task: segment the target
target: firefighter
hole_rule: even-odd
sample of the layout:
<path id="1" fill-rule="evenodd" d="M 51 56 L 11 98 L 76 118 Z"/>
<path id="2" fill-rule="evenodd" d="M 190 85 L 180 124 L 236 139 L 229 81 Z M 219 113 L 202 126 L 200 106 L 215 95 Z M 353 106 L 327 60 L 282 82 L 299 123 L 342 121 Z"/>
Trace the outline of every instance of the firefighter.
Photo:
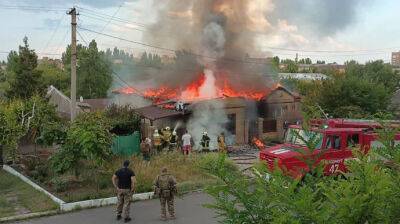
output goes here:
<path id="1" fill-rule="evenodd" d="M 226 147 L 225 138 L 224 132 L 220 132 L 222 133 L 218 136 L 217 142 L 218 140 L 218 151 L 221 153 L 226 153 L 227 151 Z"/>
<path id="2" fill-rule="evenodd" d="M 171 138 L 172 134 L 169 126 L 168 126 L 164 128 L 162 133 L 163 137 L 162 135 L 163 144 L 164 148 L 169 148 Z"/>
<path id="3" fill-rule="evenodd" d="M 209 145 L 210 141 L 210 137 L 209 137 L 207 132 L 203 132 L 202 138 L 200 143 L 202 147 L 202 152 L 209 152 L 210 150 Z"/>
<path id="4" fill-rule="evenodd" d="M 156 129 L 154 132 L 153 137 L 154 153 L 160 153 L 162 150 L 162 140 L 161 135 L 160 135 L 158 130 Z"/>
<path id="5" fill-rule="evenodd" d="M 173 131 L 172 134 L 170 141 L 169 147 L 169 151 L 173 151 L 177 150 L 177 141 L 178 139 L 176 131 Z"/>

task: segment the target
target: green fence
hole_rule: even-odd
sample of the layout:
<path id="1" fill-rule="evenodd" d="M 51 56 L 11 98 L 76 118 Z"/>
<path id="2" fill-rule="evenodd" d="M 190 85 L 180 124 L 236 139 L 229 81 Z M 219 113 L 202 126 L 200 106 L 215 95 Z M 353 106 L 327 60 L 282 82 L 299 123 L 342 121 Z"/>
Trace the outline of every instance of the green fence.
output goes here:
<path id="1" fill-rule="evenodd" d="M 118 136 L 114 137 L 113 141 L 112 150 L 114 154 L 121 155 L 129 156 L 135 154 L 136 155 L 140 153 L 140 133 L 136 131 L 132 135 L 124 136 Z"/>

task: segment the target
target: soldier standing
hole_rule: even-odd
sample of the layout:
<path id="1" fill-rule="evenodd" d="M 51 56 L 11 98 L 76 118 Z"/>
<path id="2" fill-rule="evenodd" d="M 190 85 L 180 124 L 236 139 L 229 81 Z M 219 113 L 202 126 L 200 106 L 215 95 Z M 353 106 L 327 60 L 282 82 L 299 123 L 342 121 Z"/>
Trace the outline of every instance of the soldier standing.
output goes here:
<path id="1" fill-rule="evenodd" d="M 132 170 L 128 168 L 130 163 L 127 159 L 123 164 L 123 168 L 120 169 L 113 175 L 112 180 L 114 186 L 117 190 L 117 196 L 118 200 L 117 207 L 117 220 L 120 220 L 122 217 L 122 213 L 124 210 L 124 219 L 125 223 L 131 221 L 131 219 L 129 215 L 130 210 L 130 206 L 132 194 L 134 192 L 135 188 L 135 174 Z"/>
<path id="2" fill-rule="evenodd" d="M 167 168 L 163 167 L 161 175 L 158 175 L 154 182 L 155 196 L 159 196 L 161 205 L 161 219 L 165 221 L 167 219 L 166 212 L 166 203 L 168 206 L 168 211 L 171 218 L 171 219 L 175 219 L 174 204 L 174 197 L 177 192 L 176 182 L 175 177 L 168 173 Z"/>

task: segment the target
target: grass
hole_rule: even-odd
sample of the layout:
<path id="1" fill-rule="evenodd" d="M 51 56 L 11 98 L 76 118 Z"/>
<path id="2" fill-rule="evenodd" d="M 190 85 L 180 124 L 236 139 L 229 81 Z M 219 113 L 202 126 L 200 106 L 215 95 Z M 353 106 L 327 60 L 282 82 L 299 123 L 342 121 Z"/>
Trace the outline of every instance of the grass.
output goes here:
<path id="1" fill-rule="evenodd" d="M 38 212 L 56 209 L 57 205 L 49 198 L 47 196 L 36 190 L 29 185 L 19 179 L 19 178 L 12 175 L 3 170 L 0 170 L 0 218 L 5 217 L 17 215 L 25 213 Z"/>
<path id="2" fill-rule="evenodd" d="M 198 166 L 198 162 L 214 155 L 210 154 L 205 155 L 201 154 L 193 154 L 187 157 L 179 153 L 168 153 L 158 156 L 152 157 L 150 162 L 143 161 L 142 156 L 127 157 L 115 157 L 111 163 L 101 170 L 89 170 L 83 173 L 79 181 L 72 184 L 70 183 L 66 191 L 55 193 L 63 200 L 70 202 L 115 196 L 115 190 L 111 182 L 111 178 L 115 171 L 121 167 L 124 160 L 128 159 L 132 162 L 130 167 L 135 172 L 137 181 L 136 189 L 136 193 L 149 192 L 153 191 L 153 182 L 157 175 L 160 174 L 163 167 L 167 167 L 170 173 L 176 177 L 180 194 L 190 191 L 202 188 L 206 185 L 215 182 L 214 178 L 204 173 Z M 94 179 L 98 179 L 99 186 L 96 185 Z"/>

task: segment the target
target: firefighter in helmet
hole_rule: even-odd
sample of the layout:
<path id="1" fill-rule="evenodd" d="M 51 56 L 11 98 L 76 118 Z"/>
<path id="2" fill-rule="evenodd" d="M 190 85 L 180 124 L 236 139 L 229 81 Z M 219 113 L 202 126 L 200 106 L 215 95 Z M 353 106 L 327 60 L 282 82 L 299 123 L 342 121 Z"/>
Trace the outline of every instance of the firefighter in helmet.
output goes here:
<path id="1" fill-rule="evenodd" d="M 154 152 L 156 153 L 160 153 L 162 149 L 162 140 L 161 135 L 160 135 L 158 130 L 157 129 L 154 131 L 153 138 Z"/>
<path id="2" fill-rule="evenodd" d="M 226 153 L 227 151 L 225 139 L 225 135 L 224 132 L 220 132 L 222 133 L 219 135 L 217 140 L 218 144 L 218 151 L 221 153 Z"/>
<path id="3" fill-rule="evenodd" d="M 171 130 L 169 126 L 168 126 L 164 128 L 162 132 L 163 147 L 169 148 L 171 137 L 172 135 Z"/>
<path id="4" fill-rule="evenodd" d="M 209 145 L 210 141 L 210 137 L 209 137 L 207 132 L 205 132 L 207 131 L 203 132 L 202 138 L 200 143 L 202 147 L 202 152 L 209 152 L 210 150 Z"/>
<path id="5" fill-rule="evenodd" d="M 173 131 L 172 134 L 171 139 L 170 137 L 169 151 L 173 151 L 177 150 L 177 141 L 178 139 L 176 131 Z"/>

